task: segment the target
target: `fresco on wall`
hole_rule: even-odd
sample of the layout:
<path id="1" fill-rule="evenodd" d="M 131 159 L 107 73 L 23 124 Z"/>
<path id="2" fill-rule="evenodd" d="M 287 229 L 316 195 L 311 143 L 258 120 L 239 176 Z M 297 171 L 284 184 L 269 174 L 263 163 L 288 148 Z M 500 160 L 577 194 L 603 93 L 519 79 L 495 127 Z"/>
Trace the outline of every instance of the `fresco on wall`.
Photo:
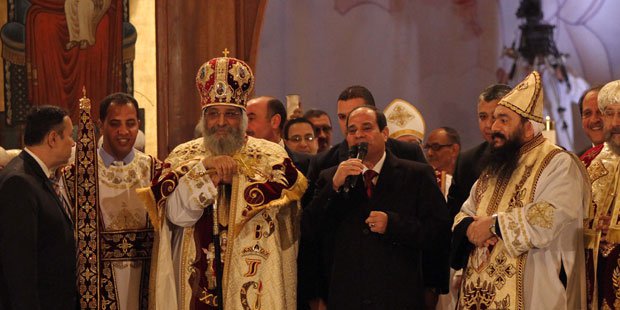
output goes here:
<path id="1" fill-rule="evenodd" d="M 129 23 L 128 0 L 7 0 L 7 22 L 1 30 L 5 101 L 5 111 L 2 127 L 4 131 L 19 135 L 19 127 L 24 121 L 29 108 L 34 105 L 50 104 L 60 106 L 69 110 L 75 123 L 78 113 L 77 108 L 78 100 L 82 95 L 82 86 L 86 87 L 88 97 L 97 103 L 109 93 L 118 91 L 133 92 L 133 60 L 135 55 L 136 29 Z M 8 137 L 4 133 L 0 141 L 4 145 L 16 143 L 15 137 Z M 93 117 L 98 118 L 98 111 L 94 108 Z"/>

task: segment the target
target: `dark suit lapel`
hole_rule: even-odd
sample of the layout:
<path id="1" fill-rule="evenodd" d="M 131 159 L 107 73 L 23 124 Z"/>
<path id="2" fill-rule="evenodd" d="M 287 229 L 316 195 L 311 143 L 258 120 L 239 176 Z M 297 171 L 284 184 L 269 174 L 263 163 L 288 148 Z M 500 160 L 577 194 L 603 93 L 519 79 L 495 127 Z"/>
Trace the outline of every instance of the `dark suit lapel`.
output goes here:
<path id="1" fill-rule="evenodd" d="M 48 176 L 46 176 L 41 167 L 35 159 L 26 151 L 22 151 L 19 156 L 24 160 L 24 165 L 27 166 L 30 171 L 44 184 L 43 187 L 46 188 L 49 193 L 53 198 L 56 203 L 56 205 L 69 222 L 71 225 L 72 223 L 71 218 L 67 211 L 63 206 L 63 202 L 62 202 L 54 189 L 51 181 Z"/>
<path id="2" fill-rule="evenodd" d="M 384 199 L 388 195 L 383 192 L 389 192 L 389 187 L 391 183 L 395 180 L 399 180 L 398 173 L 396 158 L 392 155 L 390 151 L 386 150 L 386 158 L 378 178 L 376 186 L 371 201 L 375 202 L 376 201 L 381 200 L 382 196 Z"/>
<path id="3" fill-rule="evenodd" d="M 295 153 L 285 144 L 284 148 L 289 158 L 295 163 L 297 163 L 297 157 Z"/>
<path id="4" fill-rule="evenodd" d="M 337 145 L 338 149 L 338 162 L 337 164 L 346 160 L 349 158 L 349 148 L 348 144 L 346 140 L 344 140 L 339 144 Z"/>

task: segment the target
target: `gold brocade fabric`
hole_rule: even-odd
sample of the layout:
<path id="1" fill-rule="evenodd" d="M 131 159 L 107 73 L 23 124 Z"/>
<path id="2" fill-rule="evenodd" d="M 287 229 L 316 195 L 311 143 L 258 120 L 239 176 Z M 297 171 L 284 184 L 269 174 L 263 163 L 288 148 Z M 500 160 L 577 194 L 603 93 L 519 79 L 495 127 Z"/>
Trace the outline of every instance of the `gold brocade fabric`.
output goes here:
<path id="1" fill-rule="evenodd" d="M 135 189 L 151 185 L 152 175 L 152 157 L 140 152 L 135 152 L 135 156 L 131 163 L 123 166 L 111 165 L 107 168 L 99 157 L 99 197 L 104 231 L 128 231 L 146 228 L 149 223 L 146 211 L 138 199 Z"/>
<path id="2" fill-rule="evenodd" d="M 307 186 L 306 178 L 295 169 L 283 148 L 276 144 L 264 140 L 248 137 L 245 146 L 233 157 L 238 163 L 238 173 L 233 179 L 227 216 L 219 216 L 219 222 L 229 224 L 223 254 L 223 303 L 225 309 L 296 309 L 296 260 L 299 237 L 299 221 L 301 213 L 299 202 Z M 148 194 L 157 201 L 149 205 L 158 209 L 148 214 L 160 214 L 160 218 L 153 223 L 158 223 L 156 239 L 159 247 L 156 267 L 151 277 L 158 282 L 152 283 L 155 299 L 150 302 L 153 309 L 168 309 L 172 307 L 169 302 L 170 295 L 156 290 L 169 284 L 170 279 L 163 276 L 169 273 L 172 255 L 165 252 L 168 241 L 169 223 L 164 219 L 165 197 L 175 189 L 178 181 L 185 176 L 190 179 L 194 187 L 189 192 L 197 197 L 203 205 L 213 204 L 205 196 L 196 194 L 207 191 L 204 181 L 205 175 L 193 175 L 195 167 L 204 156 L 211 156 L 204 148 L 202 138 L 179 145 L 165 162 L 170 164 L 169 174 L 165 173 L 159 183 L 168 183 L 150 188 L 156 193 Z M 211 287 L 202 287 L 198 293 L 191 288 L 196 289 L 196 282 L 191 281 L 193 275 L 200 271 L 193 264 L 197 255 L 195 232 L 196 226 L 183 228 L 180 250 L 180 266 L 175 266 L 177 274 L 176 285 L 179 309 L 189 309 L 196 295 L 200 296 L 201 292 L 210 292 Z M 213 296 L 208 293 L 201 298 L 208 306 L 213 306 Z M 202 248 L 208 261 L 212 255 L 210 248 Z M 205 270 L 208 279 L 210 270 Z"/>
<path id="3" fill-rule="evenodd" d="M 507 217 L 500 225 L 503 236 L 510 234 L 514 237 L 511 245 L 501 240 L 493 247 L 486 247 L 476 248 L 471 252 L 467 266 L 464 272 L 464 278 L 459 297 L 459 309 L 524 309 L 524 276 L 528 252 L 517 256 L 510 253 L 521 253 L 523 247 L 530 246 L 525 229 L 525 224 L 520 222 L 522 217 Z M 521 157 L 517 168 L 509 179 L 490 175 L 485 170 L 482 174 L 475 189 L 476 216 L 486 216 L 523 208 L 527 203 L 532 203 L 539 176 L 552 158 L 561 151 L 539 135 L 520 149 Z M 538 225 L 543 227 L 552 223 L 553 213 L 553 208 L 543 202 L 529 208 L 525 217 L 530 225 Z M 461 213 L 454 221 L 458 222 L 463 218 Z"/>
<path id="4" fill-rule="evenodd" d="M 588 212 L 588 216 L 584 221 L 586 256 L 589 260 L 587 265 L 588 305 L 591 309 L 600 308 L 615 309 L 620 308 L 620 250 L 617 246 L 620 242 L 620 224 L 619 220 L 620 210 L 619 202 L 616 198 L 619 189 L 620 169 L 620 157 L 611 150 L 606 142 L 600 153 L 591 162 L 587 170 L 592 184 L 592 201 Z M 611 216 L 609 230 L 605 239 L 602 238 L 601 231 L 595 228 L 603 215 Z M 600 299 L 593 296 L 600 296 Z"/>
<path id="5" fill-rule="evenodd" d="M 100 273 L 97 277 L 100 288 L 97 309 L 147 309 L 148 303 L 148 280 L 153 240 L 153 229 L 148 219 L 146 210 L 135 192 L 137 188 L 148 186 L 153 178 L 161 171 L 161 164 L 158 160 L 136 150 L 134 158 L 128 165 L 106 167 L 99 156 L 97 162 L 98 179 L 97 194 L 99 200 L 97 213 L 99 224 L 99 228 L 96 233 L 99 246 L 99 254 L 97 258 Z M 71 188 L 76 183 L 75 167 L 70 167 L 65 170 L 65 181 Z M 69 197 L 73 205 L 82 198 L 69 191 Z M 86 227 L 75 230 L 78 235 L 84 235 L 91 228 Z"/>

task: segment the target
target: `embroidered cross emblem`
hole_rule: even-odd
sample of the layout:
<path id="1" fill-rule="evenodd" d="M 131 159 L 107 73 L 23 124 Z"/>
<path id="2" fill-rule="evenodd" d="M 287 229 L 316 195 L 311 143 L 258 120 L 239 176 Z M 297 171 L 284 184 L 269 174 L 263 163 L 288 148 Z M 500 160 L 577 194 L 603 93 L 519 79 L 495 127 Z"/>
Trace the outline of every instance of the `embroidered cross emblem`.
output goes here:
<path id="1" fill-rule="evenodd" d="M 506 283 L 507 278 L 510 278 L 514 276 L 516 272 L 515 267 L 511 264 L 507 264 L 507 259 L 504 253 L 499 253 L 495 259 L 495 261 L 489 265 L 486 271 L 489 276 L 495 278 L 494 283 L 497 289 L 501 289 Z"/>
<path id="2" fill-rule="evenodd" d="M 126 254 L 133 246 L 132 244 L 128 242 L 126 238 L 123 238 L 123 240 L 119 245 L 118 247 L 123 250 L 124 253 Z"/>
<path id="3" fill-rule="evenodd" d="M 410 119 L 414 118 L 414 116 L 407 111 L 402 107 L 400 106 L 396 106 L 391 114 L 388 116 L 388 120 L 395 123 L 401 127 L 405 125 Z"/>
<path id="4" fill-rule="evenodd" d="M 541 202 L 532 206 L 527 210 L 526 217 L 527 221 L 532 225 L 537 226 L 548 229 L 551 229 L 553 225 L 554 207 L 550 204 L 546 202 Z"/>

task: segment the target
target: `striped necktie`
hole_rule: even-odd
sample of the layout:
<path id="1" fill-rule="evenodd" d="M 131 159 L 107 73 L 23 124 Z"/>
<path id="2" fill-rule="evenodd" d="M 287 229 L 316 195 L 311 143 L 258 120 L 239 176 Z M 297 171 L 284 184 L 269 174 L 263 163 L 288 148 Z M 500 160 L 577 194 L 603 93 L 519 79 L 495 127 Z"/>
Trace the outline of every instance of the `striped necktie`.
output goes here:
<path id="1" fill-rule="evenodd" d="M 63 187 L 60 181 L 60 178 L 55 175 L 54 175 L 49 178 L 49 179 L 56 194 L 61 203 L 62 206 L 67 215 L 71 218 L 70 214 L 71 214 L 68 204 L 64 198 L 63 191 Z"/>

